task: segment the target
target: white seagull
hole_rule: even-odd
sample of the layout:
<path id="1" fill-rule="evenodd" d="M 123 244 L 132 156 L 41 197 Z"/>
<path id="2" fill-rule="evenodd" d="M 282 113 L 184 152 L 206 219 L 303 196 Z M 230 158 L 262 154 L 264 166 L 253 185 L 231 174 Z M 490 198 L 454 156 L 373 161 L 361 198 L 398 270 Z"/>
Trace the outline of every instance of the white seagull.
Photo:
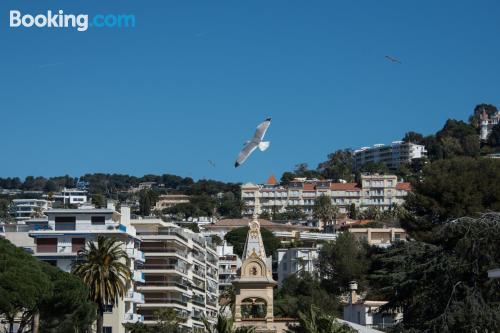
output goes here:
<path id="1" fill-rule="evenodd" d="M 235 167 L 237 167 L 244 163 L 250 154 L 258 147 L 261 151 L 265 151 L 269 147 L 270 143 L 269 141 L 262 141 L 267 130 L 271 122 L 271 118 L 269 117 L 263 122 L 257 126 L 254 136 L 252 139 L 244 143 L 244 148 L 240 152 L 235 163 Z"/>

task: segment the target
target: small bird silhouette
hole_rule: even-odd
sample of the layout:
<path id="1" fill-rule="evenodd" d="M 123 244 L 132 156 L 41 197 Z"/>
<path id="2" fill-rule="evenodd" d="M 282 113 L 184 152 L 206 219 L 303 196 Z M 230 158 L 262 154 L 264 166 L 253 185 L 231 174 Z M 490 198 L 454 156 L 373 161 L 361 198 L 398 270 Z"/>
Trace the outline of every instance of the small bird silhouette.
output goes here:
<path id="1" fill-rule="evenodd" d="M 402 64 L 402 63 L 399 59 L 386 55 L 385 58 L 386 58 L 392 62 L 395 63 Z"/>
<path id="2" fill-rule="evenodd" d="M 208 163 L 213 167 L 215 167 L 216 166 L 214 162 L 212 160 L 208 160 Z"/>

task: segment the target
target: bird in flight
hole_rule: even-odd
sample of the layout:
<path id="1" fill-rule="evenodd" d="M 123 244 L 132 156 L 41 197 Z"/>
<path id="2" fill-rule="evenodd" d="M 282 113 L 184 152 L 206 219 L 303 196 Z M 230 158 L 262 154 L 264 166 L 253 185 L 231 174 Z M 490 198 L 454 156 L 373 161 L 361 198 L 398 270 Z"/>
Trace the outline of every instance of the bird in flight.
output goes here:
<path id="1" fill-rule="evenodd" d="M 208 160 L 208 163 L 213 167 L 215 167 L 216 166 L 214 162 L 212 160 Z"/>
<path id="2" fill-rule="evenodd" d="M 386 58 L 390 61 L 394 63 L 402 64 L 402 63 L 399 59 L 386 55 L 385 58 Z"/>
<path id="3" fill-rule="evenodd" d="M 244 143 L 244 148 L 240 152 L 237 158 L 235 163 L 235 167 L 237 167 L 244 163 L 251 153 L 258 147 L 261 151 L 265 151 L 269 147 L 270 143 L 269 141 L 262 141 L 267 130 L 271 122 L 271 118 L 267 118 L 266 120 L 257 126 L 255 133 L 252 139 Z"/>

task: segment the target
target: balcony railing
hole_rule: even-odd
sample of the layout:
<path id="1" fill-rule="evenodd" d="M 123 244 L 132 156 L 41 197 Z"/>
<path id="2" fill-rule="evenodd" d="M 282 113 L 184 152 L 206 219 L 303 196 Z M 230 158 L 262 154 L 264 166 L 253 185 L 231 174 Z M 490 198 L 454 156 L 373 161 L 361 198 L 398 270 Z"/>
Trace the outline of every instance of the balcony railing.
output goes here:
<path id="1" fill-rule="evenodd" d="M 168 297 L 146 297 L 145 299 L 146 303 L 157 303 L 161 304 L 168 303 L 177 304 L 185 306 L 187 306 L 188 301 L 187 299 Z"/>
<path id="2" fill-rule="evenodd" d="M 143 266 L 143 270 L 174 270 L 182 273 L 187 274 L 187 270 L 185 267 L 181 267 L 177 265 L 161 264 L 144 264 Z"/>
<path id="3" fill-rule="evenodd" d="M 141 251 L 145 253 L 168 253 L 177 254 L 184 257 L 187 257 L 188 253 L 187 251 L 174 248 L 155 247 L 151 247 L 141 246 Z"/>
<path id="4" fill-rule="evenodd" d="M 149 286 L 168 287 L 177 287 L 181 289 L 186 290 L 188 289 L 188 285 L 186 284 L 182 284 L 181 282 L 163 281 L 153 281 L 146 279 L 145 285 Z"/>

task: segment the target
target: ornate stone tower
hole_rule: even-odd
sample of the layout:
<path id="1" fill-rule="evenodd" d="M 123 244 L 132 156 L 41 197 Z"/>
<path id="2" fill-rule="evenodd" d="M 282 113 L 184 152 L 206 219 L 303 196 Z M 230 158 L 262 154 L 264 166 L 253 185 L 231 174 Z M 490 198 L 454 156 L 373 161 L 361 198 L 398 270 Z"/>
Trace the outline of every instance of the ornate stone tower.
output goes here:
<path id="1" fill-rule="evenodd" d="M 248 232 L 242 260 L 242 265 L 239 277 L 232 282 L 236 289 L 235 310 L 235 323 L 237 327 L 244 326 L 255 326 L 258 332 L 274 332 L 275 330 L 273 323 L 274 319 L 273 310 L 273 288 L 276 284 L 272 277 L 272 262 L 271 258 L 267 258 L 260 230 L 260 226 L 256 213 L 249 225 L 250 228 Z"/>

